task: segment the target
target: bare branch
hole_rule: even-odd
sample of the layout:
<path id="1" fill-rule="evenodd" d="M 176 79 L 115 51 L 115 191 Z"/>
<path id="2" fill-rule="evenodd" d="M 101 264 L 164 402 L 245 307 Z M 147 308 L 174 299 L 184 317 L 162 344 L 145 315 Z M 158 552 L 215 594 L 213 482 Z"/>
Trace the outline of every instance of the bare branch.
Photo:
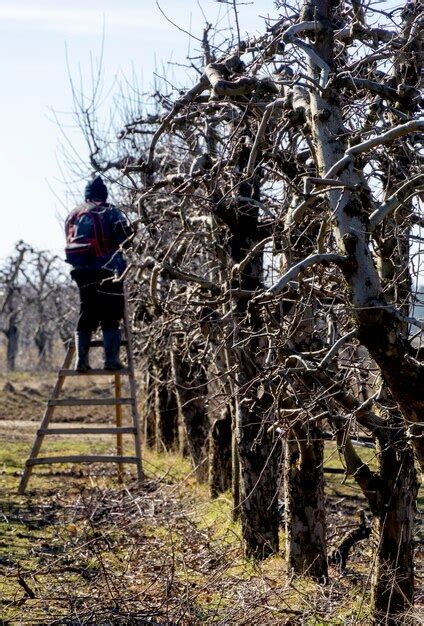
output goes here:
<path id="1" fill-rule="evenodd" d="M 424 187 L 419 185 L 424 182 L 424 174 L 420 174 L 405 182 L 395 193 L 394 193 L 377 209 L 370 215 L 369 222 L 369 229 L 372 233 L 378 225 L 387 217 L 395 211 L 401 205 L 415 195 L 419 194 L 424 192 Z"/>
<path id="2" fill-rule="evenodd" d="M 380 135 L 369 139 L 361 143 L 346 150 L 345 155 L 330 168 L 325 174 L 325 178 L 331 178 L 338 175 L 342 169 L 343 169 L 351 162 L 352 158 L 360 154 L 367 152 L 376 147 L 385 145 L 407 134 L 419 131 L 424 131 L 424 120 L 411 120 L 410 122 L 403 124 L 391 129 Z"/>
<path id="3" fill-rule="evenodd" d="M 357 335 L 357 329 L 351 331 L 337 340 L 325 356 L 320 362 L 317 367 L 320 369 L 324 367 L 338 352 L 343 345 L 350 339 Z"/>
<path id="4" fill-rule="evenodd" d="M 306 43 L 298 37 L 296 37 L 296 33 L 315 32 L 319 32 L 322 28 L 322 24 L 318 21 L 305 21 L 291 26 L 283 33 L 283 41 L 296 45 L 301 48 L 312 62 L 322 70 L 319 83 L 322 88 L 326 87 L 330 70 L 330 68 L 326 62 L 317 54 L 313 47 Z"/>
<path id="5" fill-rule="evenodd" d="M 307 269 L 307 268 L 317 264 L 325 264 L 334 263 L 339 265 L 348 260 L 348 257 L 335 253 L 326 253 L 324 254 L 313 254 L 303 259 L 287 271 L 277 282 L 277 283 L 267 290 L 261 297 L 264 295 L 275 295 L 281 292 L 291 280 L 295 279 L 301 271 Z"/>

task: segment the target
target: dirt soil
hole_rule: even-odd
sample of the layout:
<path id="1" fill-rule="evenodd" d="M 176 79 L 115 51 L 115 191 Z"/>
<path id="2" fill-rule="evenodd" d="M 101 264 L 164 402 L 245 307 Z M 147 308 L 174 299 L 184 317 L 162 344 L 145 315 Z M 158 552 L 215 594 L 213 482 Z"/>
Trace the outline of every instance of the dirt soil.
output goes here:
<path id="1" fill-rule="evenodd" d="M 41 373 L 37 375 L 31 375 L 27 373 L 18 373 L 7 376 L 0 376 L 0 420 L 31 421 L 39 422 L 43 414 L 46 402 L 51 395 L 56 379 L 56 373 Z M 113 395 L 112 377 L 94 379 L 87 377 L 72 378 L 68 376 L 60 397 L 107 398 Z M 113 407 L 96 406 L 82 407 L 61 407 L 56 409 L 54 417 L 55 421 L 68 422 L 82 422 L 87 423 L 100 422 L 104 424 L 114 422 Z M 124 384 L 121 395 L 129 395 L 129 391 Z"/>

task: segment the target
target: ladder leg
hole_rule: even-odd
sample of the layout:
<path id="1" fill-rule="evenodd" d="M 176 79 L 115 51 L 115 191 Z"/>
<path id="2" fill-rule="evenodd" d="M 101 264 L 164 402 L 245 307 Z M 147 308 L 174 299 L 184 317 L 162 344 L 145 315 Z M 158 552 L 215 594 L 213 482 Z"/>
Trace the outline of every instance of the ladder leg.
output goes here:
<path id="1" fill-rule="evenodd" d="M 126 347 L 128 363 L 129 375 L 130 394 L 133 399 L 131 406 L 132 419 L 135 432 L 134 436 L 135 454 L 137 461 L 137 473 L 139 485 L 143 482 L 144 478 L 141 453 L 141 442 L 140 421 L 137 408 L 136 397 L 136 385 L 134 373 L 134 362 L 132 346 L 132 338 L 130 329 L 129 318 L 128 299 L 126 286 L 124 282 L 124 318 L 126 338 L 127 338 Z"/>
<path id="2" fill-rule="evenodd" d="M 18 494 L 21 495 L 25 492 L 28 482 L 33 470 L 33 466 L 29 465 L 27 460 L 18 489 Z M 37 433 L 30 453 L 29 460 L 36 458 L 40 451 L 42 443 L 44 439 L 44 434 L 39 434 Z M 39 428 L 40 429 L 46 429 L 55 410 L 55 406 L 47 406 Z M 68 369 L 72 362 L 75 352 L 75 346 L 72 342 L 68 348 L 61 370 L 62 369 Z M 65 380 L 65 376 L 59 374 L 50 399 L 57 399 L 64 384 Z"/>
<path id="3" fill-rule="evenodd" d="M 121 373 L 115 373 L 115 399 L 102 400 L 102 404 L 115 404 L 116 410 L 116 427 L 121 430 L 116 432 L 117 457 L 93 456 L 80 456 L 43 458 L 37 459 L 46 433 L 53 434 L 48 428 L 56 406 L 84 405 L 93 404 L 93 400 L 84 398 L 59 400 L 59 396 L 67 376 L 76 373 L 69 369 L 75 353 L 75 342 L 70 343 L 63 363 L 58 375 L 56 383 L 40 424 L 28 459 L 27 459 L 18 489 L 19 494 L 24 494 L 34 466 L 40 464 L 71 461 L 76 462 L 116 462 L 118 466 L 118 481 L 123 483 L 122 463 L 136 463 L 139 484 L 144 478 L 142 466 L 140 422 L 137 408 L 136 393 L 136 384 L 134 372 L 134 363 L 131 332 L 129 321 L 127 293 L 124 283 L 124 329 L 127 341 L 125 342 L 127 352 L 128 370 L 124 373 L 128 374 L 131 398 L 121 398 Z M 122 433 L 127 430 L 133 433 L 134 437 L 135 453 L 134 457 L 123 457 L 123 444 Z M 132 428 L 123 429 L 122 403 L 131 403 L 132 423 Z M 104 373 L 96 370 L 94 374 Z M 54 431 L 64 429 L 50 429 Z M 98 399 L 95 403 L 99 404 Z"/>
<path id="4" fill-rule="evenodd" d="M 116 436 L 116 443 L 117 455 L 122 458 L 123 455 L 123 440 L 122 433 L 118 432 Z M 115 398 L 118 399 L 121 397 L 121 378 L 119 374 L 116 374 L 114 378 Z M 118 428 L 122 427 L 122 405 L 116 404 L 115 408 L 116 420 L 116 425 Z M 123 471 L 122 464 L 118 463 L 117 466 L 118 483 L 123 484 Z"/>

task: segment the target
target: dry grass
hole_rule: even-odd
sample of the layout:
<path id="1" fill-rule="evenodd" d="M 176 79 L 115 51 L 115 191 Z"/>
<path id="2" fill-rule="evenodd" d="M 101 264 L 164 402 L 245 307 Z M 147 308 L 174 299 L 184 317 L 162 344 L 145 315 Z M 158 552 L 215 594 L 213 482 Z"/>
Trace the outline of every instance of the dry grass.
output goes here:
<path id="1" fill-rule="evenodd" d="M 0 624 L 202 624 L 368 624 L 370 542 L 357 543 L 344 576 L 332 569 L 330 585 L 320 586 L 306 579 L 289 577 L 285 572 L 284 551 L 259 565 L 242 559 L 240 527 L 231 521 L 231 502 L 228 494 L 211 501 L 206 487 L 196 485 L 188 461 L 170 454 L 160 455 L 145 450 L 144 462 L 148 479 L 143 487 L 138 487 L 128 472 L 125 487 L 116 483 L 114 469 L 60 466 L 37 469 L 26 496 L 15 495 L 20 473 L 36 424 L 32 421 L 0 421 L 0 469 L 2 474 L 0 540 Z M 345 530 L 356 523 L 356 512 L 364 504 L 353 482 L 343 484 L 340 476 L 330 475 L 327 483 L 330 544 L 335 545 Z M 75 437 L 65 440 L 52 437 L 49 446 L 54 451 L 88 452 L 96 444 L 98 452 L 112 451 L 111 439 L 82 440 Z M 338 466 L 338 460 L 329 446 L 327 464 Z M 418 615 L 407 623 L 421 623 Z"/>

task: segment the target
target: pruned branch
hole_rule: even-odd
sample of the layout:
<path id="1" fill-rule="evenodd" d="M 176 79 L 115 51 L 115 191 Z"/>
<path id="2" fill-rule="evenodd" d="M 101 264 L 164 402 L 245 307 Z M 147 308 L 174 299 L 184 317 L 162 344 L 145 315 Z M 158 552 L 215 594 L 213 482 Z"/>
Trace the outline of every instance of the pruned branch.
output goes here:
<path id="1" fill-rule="evenodd" d="M 369 222 L 369 229 L 372 233 L 378 225 L 386 218 L 394 212 L 401 205 L 414 196 L 424 192 L 424 174 L 420 174 L 406 182 L 370 215 Z"/>
<path id="2" fill-rule="evenodd" d="M 212 88 L 213 96 L 232 97 L 246 95 L 255 90 L 258 84 L 258 79 L 251 77 L 240 77 L 233 80 L 226 80 L 224 76 L 227 70 L 227 66 L 222 63 L 211 63 L 205 67 L 205 74 Z"/>
<path id="3" fill-rule="evenodd" d="M 294 25 L 293 25 L 286 30 L 283 35 L 283 41 L 297 46 L 303 50 L 310 60 L 310 61 L 321 69 L 320 84 L 322 88 L 326 87 L 330 70 L 328 65 L 316 52 L 314 48 L 295 35 L 299 33 L 318 32 L 322 29 L 322 24 L 318 21 L 305 21 Z"/>
<path id="4" fill-rule="evenodd" d="M 339 266 L 348 260 L 348 257 L 335 253 L 326 253 L 324 254 L 313 254 L 300 261 L 288 270 L 278 281 L 261 296 L 270 295 L 276 295 L 282 291 L 287 286 L 290 281 L 295 279 L 299 274 L 302 271 L 312 266 L 319 264 L 327 265 L 328 264 L 333 263 Z"/>
<path id="5" fill-rule="evenodd" d="M 388 144 L 399 138 L 411 133 L 424 131 L 424 120 L 411 120 L 411 121 L 391 129 L 382 134 L 365 141 L 346 150 L 345 155 L 330 168 L 325 174 L 325 178 L 331 178 L 337 176 L 352 160 L 356 156 L 368 152 L 374 148 Z"/>

